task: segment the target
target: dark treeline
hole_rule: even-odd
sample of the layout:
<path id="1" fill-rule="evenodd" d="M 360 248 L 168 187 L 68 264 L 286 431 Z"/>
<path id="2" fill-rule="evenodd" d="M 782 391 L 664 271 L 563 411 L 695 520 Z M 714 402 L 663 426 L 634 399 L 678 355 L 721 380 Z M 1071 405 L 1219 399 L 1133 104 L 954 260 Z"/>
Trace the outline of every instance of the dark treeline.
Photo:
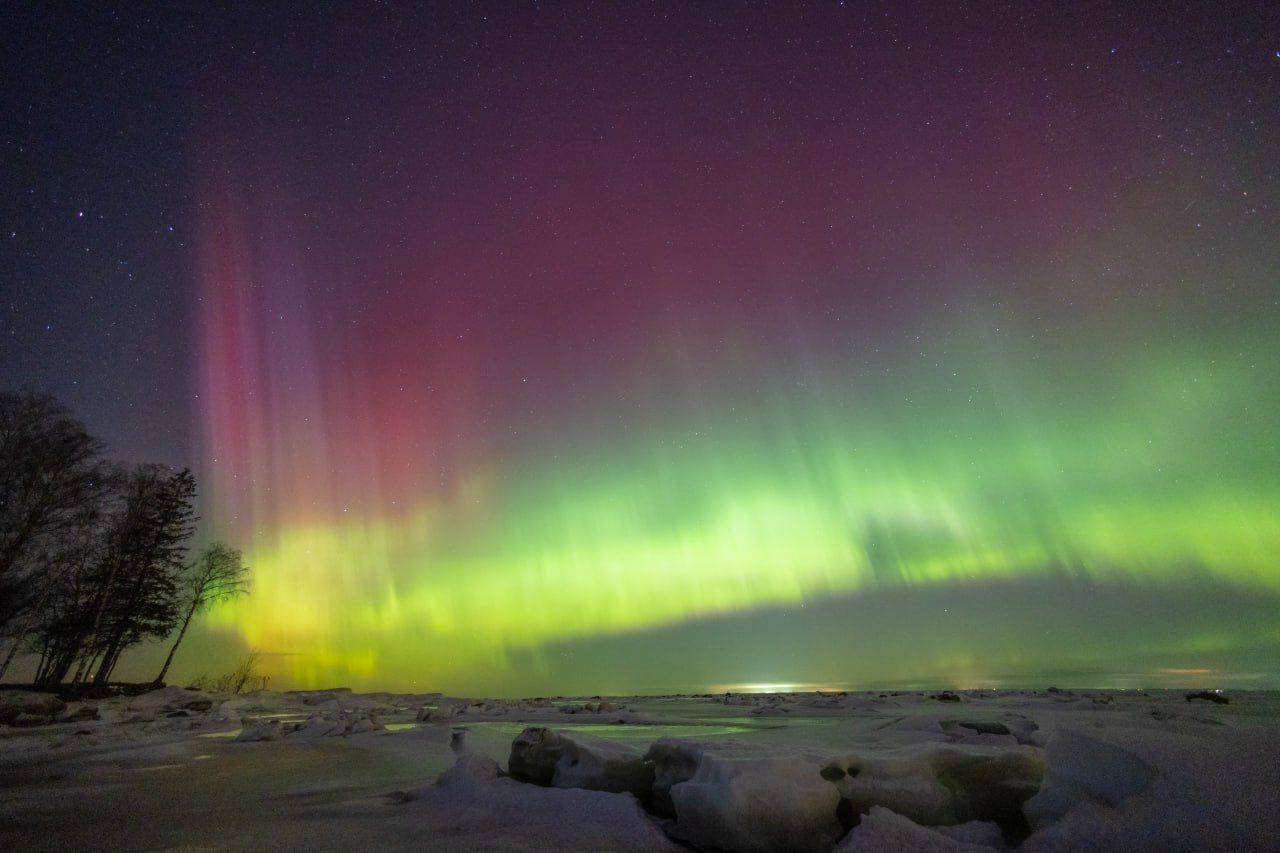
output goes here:
<path id="1" fill-rule="evenodd" d="M 48 395 L 0 392 L 0 636 L 10 641 L 0 664 L 2 679 L 17 655 L 27 653 L 38 656 L 36 682 L 43 685 L 80 684 L 104 691 L 125 650 L 178 633 L 155 683 L 161 683 L 194 616 L 206 605 L 248 591 L 248 575 L 238 551 L 216 542 L 191 561 L 188 546 L 196 530 L 196 481 L 189 470 L 174 471 L 158 465 L 123 465 L 106 459 L 103 446 L 60 404 Z"/>

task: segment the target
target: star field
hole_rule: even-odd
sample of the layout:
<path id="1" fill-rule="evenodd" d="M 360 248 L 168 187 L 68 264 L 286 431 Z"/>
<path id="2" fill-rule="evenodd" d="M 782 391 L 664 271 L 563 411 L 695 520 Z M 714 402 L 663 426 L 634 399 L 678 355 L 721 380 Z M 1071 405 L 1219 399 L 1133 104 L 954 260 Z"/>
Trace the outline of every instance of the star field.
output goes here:
<path id="1" fill-rule="evenodd" d="M 244 549 L 258 584 L 252 597 L 217 611 L 195 644 L 216 658 L 227 643 L 263 648 L 279 682 L 505 693 L 703 689 L 715 683 L 1029 683 L 1052 675 L 1127 687 L 1207 668 L 1225 683 L 1276 683 L 1280 454 L 1277 166 L 1280 161 L 1280 29 L 1266 4 L 1043 6 L 844 3 L 752 5 L 468 4 L 441 10 L 378 4 L 331 9 L 27 10 L 7 38 L 3 189 L 5 252 L 0 383 L 52 390 L 125 456 L 194 466 L 208 530 Z"/>

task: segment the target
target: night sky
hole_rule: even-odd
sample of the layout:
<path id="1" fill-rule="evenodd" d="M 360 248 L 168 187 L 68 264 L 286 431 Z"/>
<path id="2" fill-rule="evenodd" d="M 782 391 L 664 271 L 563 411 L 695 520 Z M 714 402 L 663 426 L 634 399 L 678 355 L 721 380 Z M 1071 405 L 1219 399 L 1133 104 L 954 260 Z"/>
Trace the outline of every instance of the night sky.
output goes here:
<path id="1" fill-rule="evenodd" d="M 247 647 L 262 649 L 275 686 L 333 685 L 511 695 L 823 686 L 1280 685 L 1280 16 L 1270 4 L 900 4 L 803 4 L 436 4 L 213 8 L 32 4 L 2 13 L 0 385 L 54 392 L 123 458 L 192 466 L 200 480 L 203 533 L 244 549 L 257 583 L 250 599 L 212 612 L 174 665 L 180 677 L 224 667 Z"/>

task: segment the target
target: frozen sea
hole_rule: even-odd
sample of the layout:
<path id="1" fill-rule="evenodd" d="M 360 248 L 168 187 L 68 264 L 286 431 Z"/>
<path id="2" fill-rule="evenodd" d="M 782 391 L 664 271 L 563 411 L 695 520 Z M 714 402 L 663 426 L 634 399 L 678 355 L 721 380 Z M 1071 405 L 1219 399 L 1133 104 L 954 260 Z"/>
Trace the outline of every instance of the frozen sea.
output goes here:
<path id="1" fill-rule="evenodd" d="M 0 850 L 306 849 L 551 850 L 1280 850 L 1280 694 L 1238 691 L 1188 700 L 1185 691 L 1043 691 L 871 692 L 509 700 L 452 698 L 433 694 L 356 694 L 340 690 L 217 696 L 171 688 L 137 697 L 71 704 L 0 727 Z M 526 758 L 548 773 L 541 785 L 506 776 L 516 738 L 526 740 Z M 0 695 L 0 708 L 32 700 L 40 697 L 11 691 Z"/>

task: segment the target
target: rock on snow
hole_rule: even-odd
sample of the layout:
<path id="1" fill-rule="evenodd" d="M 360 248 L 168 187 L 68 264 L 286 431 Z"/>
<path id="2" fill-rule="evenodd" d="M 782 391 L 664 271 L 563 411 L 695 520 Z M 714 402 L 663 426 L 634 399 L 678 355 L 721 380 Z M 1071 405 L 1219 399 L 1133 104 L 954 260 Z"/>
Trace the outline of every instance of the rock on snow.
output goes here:
<path id="1" fill-rule="evenodd" d="M 646 799 L 653 783 L 653 768 L 645 763 L 640 752 L 626 745 L 577 733 L 568 734 L 543 727 L 528 727 L 513 741 L 508 766 L 511 776 L 517 780 L 547 786 L 615 792 L 629 792 Z"/>

